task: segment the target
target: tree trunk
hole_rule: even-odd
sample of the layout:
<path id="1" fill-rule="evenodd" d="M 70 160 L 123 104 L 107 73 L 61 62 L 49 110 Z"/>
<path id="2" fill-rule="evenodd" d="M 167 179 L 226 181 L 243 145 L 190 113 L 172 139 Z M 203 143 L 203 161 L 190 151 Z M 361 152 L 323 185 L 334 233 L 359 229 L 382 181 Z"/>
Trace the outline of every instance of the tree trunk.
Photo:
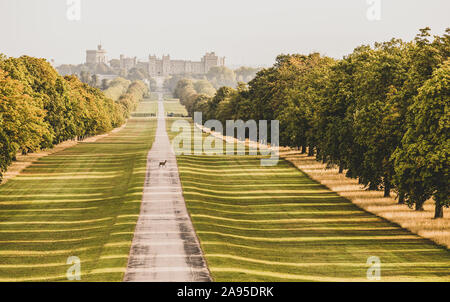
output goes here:
<path id="1" fill-rule="evenodd" d="M 390 197 L 390 193 L 391 187 L 390 181 L 389 181 L 386 176 L 384 179 L 384 195 L 385 199 L 386 197 Z"/>
<path id="2" fill-rule="evenodd" d="M 415 210 L 418 211 L 424 211 L 423 204 L 425 203 L 421 201 L 420 202 L 416 202 L 415 205 Z"/>
<path id="3" fill-rule="evenodd" d="M 399 200 L 398 198 L 398 204 L 404 204 L 405 202 L 405 194 L 403 193 L 399 193 L 399 198 L 398 196 Z"/>
<path id="4" fill-rule="evenodd" d="M 308 149 L 308 156 L 314 156 L 314 148 L 310 147 Z"/>
<path id="5" fill-rule="evenodd" d="M 344 169 L 342 165 L 340 165 L 339 168 L 339 174 L 342 174 Z"/>
<path id="6" fill-rule="evenodd" d="M 369 191 L 375 191 L 379 189 L 378 186 L 371 182 L 370 181 L 369 187 Z"/>
<path id="7" fill-rule="evenodd" d="M 304 145 L 300 148 L 303 148 L 301 150 L 301 154 L 305 154 L 306 153 L 306 149 L 307 149 L 305 145 Z"/>
<path id="8" fill-rule="evenodd" d="M 444 214 L 443 216 L 443 207 L 441 203 L 436 201 L 435 206 L 435 214 L 434 218 L 437 219 L 439 218 L 443 218 Z"/>

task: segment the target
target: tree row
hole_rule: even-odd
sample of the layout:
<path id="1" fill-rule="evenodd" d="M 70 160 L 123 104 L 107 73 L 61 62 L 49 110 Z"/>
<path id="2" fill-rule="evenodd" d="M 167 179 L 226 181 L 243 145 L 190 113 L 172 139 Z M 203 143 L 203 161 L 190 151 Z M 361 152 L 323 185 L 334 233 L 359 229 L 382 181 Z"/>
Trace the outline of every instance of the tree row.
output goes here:
<path id="1" fill-rule="evenodd" d="M 188 81 L 179 81 L 175 93 L 188 108 L 189 112 L 203 112 L 206 119 L 229 120 L 280 120 L 280 145 L 297 148 L 332 166 L 338 166 L 340 172 L 357 179 L 370 190 L 384 190 L 386 198 L 394 190 L 397 194 L 399 203 L 406 203 L 420 212 L 426 200 L 433 198 L 435 205 L 435 218 L 443 217 L 443 207 L 449 207 L 450 180 L 449 176 L 450 156 L 450 63 L 449 59 L 450 47 L 449 29 L 441 36 L 430 36 L 430 28 L 424 28 L 413 41 L 405 42 L 398 39 L 376 44 L 372 47 L 364 45 L 357 48 L 350 54 L 338 60 L 315 53 L 308 55 L 280 55 L 273 67 L 261 70 L 249 84 L 240 83 L 237 88 L 221 87 L 213 97 L 204 94 L 194 93 Z"/>
<path id="2" fill-rule="evenodd" d="M 46 60 L 25 56 L 18 58 L 7 58 L 0 54 L 0 180 L 3 173 L 15 158 L 17 153 L 26 154 L 40 149 L 47 148 L 67 140 L 79 139 L 108 132 L 114 128 L 122 125 L 144 94 L 148 93 L 146 85 L 141 82 L 132 83 L 117 101 L 112 100 L 99 90 L 83 83 L 75 76 L 60 76 Z"/>

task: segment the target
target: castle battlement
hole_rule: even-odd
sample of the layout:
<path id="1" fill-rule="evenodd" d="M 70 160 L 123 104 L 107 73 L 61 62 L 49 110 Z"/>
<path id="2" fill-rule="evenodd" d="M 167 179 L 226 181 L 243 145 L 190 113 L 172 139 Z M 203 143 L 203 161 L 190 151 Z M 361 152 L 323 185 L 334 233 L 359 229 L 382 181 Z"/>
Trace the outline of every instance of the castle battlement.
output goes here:
<path id="1" fill-rule="evenodd" d="M 163 55 L 160 59 L 155 55 L 149 55 L 148 62 L 139 62 L 136 57 L 127 57 L 124 55 L 120 55 L 120 61 L 111 67 L 129 70 L 135 67 L 146 68 L 151 76 L 163 76 L 189 73 L 196 74 L 207 74 L 212 67 L 223 66 L 225 65 L 225 57 L 218 57 L 215 52 L 207 52 L 201 59 L 200 61 L 180 60 L 172 60 L 169 54 Z M 99 64 L 101 63 L 108 64 L 106 54 L 108 53 L 103 49 L 101 45 L 98 45 L 97 50 L 86 50 L 86 64 Z"/>
<path id="2" fill-rule="evenodd" d="M 164 55 L 160 58 L 158 58 L 154 55 L 149 56 L 148 69 L 150 76 L 161 76 L 181 74 L 187 73 L 200 74 L 207 74 L 212 67 L 221 66 L 225 66 L 225 58 L 218 57 L 214 52 L 210 52 L 212 53 L 207 53 L 202 57 L 200 61 L 178 60 L 172 60 L 170 55 Z"/>
<path id="3" fill-rule="evenodd" d="M 102 44 L 98 45 L 97 50 L 87 50 L 86 53 L 86 63 L 89 64 L 98 64 L 102 63 L 107 64 L 107 59 L 106 54 L 107 54 L 106 50 L 102 49 Z"/>

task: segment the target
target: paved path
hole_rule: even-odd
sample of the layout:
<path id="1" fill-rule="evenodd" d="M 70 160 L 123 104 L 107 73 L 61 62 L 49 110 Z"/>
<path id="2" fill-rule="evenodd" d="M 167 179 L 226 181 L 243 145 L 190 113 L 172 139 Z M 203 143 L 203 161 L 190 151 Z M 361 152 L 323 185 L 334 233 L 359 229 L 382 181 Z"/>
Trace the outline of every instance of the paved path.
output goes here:
<path id="1" fill-rule="evenodd" d="M 197 238 L 192 223 L 188 214 L 182 192 L 176 159 L 166 131 L 166 126 L 162 94 L 159 94 L 159 101 L 158 126 L 154 144 L 148 155 L 147 172 L 144 188 L 144 192 L 140 215 L 131 248 L 130 256 L 124 281 L 131 282 L 194 282 L 211 281 L 209 273 Z M 166 168 L 159 168 L 159 163 L 168 160 Z"/>

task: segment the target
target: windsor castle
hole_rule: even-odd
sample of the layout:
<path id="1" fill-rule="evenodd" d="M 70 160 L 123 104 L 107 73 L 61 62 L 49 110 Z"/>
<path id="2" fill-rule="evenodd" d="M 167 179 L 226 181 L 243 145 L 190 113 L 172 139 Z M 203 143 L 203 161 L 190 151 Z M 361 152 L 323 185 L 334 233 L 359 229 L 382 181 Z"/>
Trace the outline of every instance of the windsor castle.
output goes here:
<path id="1" fill-rule="evenodd" d="M 154 55 L 150 55 L 147 62 L 138 61 L 136 57 L 128 57 L 121 55 L 119 61 L 118 59 L 107 61 L 107 53 L 100 44 L 96 50 L 86 50 L 86 64 L 109 64 L 111 68 L 120 70 L 121 69 L 129 70 L 133 68 L 141 68 L 147 70 L 150 76 L 163 76 L 189 73 L 194 74 L 207 74 L 212 67 L 223 66 L 225 65 L 225 58 L 217 56 L 214 52 L 207 53 L 202 57 L 200 61 L 176 60 L 171 59 L 170 55 L 163 55 L 162 58 L 158 58 Z"/>

